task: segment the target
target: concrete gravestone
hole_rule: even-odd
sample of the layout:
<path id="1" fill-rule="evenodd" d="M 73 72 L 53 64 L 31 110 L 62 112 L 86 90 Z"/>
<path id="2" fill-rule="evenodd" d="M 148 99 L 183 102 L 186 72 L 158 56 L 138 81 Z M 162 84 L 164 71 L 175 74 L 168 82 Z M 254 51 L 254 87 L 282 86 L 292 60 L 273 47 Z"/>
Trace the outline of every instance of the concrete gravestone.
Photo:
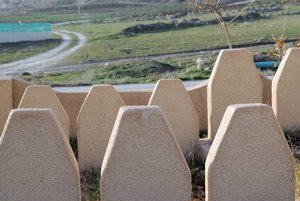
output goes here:
<path id="1" fill-rule="evenodd" d="M 262 103 L 262 81 L 260 75 L 255 66 L 253 62 L 253 58 L 251 53 L 246 49 L 237 49 L 233 50 L 222 50 L 219 55 L 216 62 L 208 83 L 208 97 L 207 101 L 208 107 L 208 137 L 213 140 L 221 121 L 227 107 L 232 104 L 247 103 Z"/>
<path id="2" fill-rule="evenodd" d="M 12 80 L 10 79 L 1 79 L 0 82 L 0 134 L 1 134 L 10 111 L 13 107 L 13 103 L 12 88 Z"/>
<path id="3" fill-rule="evenodd" d="M 80 170 L 88 169 L 94 167 L 101 167 L 102 162 L 111 133 L 118 113 L 120 107 L 125 105 L 124 104 L 121 98 L 112 85 L 97 85 L 92 87 L 85 100 L 79 114 L 78 119 L 78 138 L 79 158 L 79 162 Z"/>
<path id="4" fill-rule="evenodd" d="M 244 105 L 233 105 L 228 107 L 222 121 L 207 157 L 205 168 L 206 182 L 206 201 L 263 201 L 295 201 L 294 186 L 295 179 L 294 176 L 293 159 L 289 148 L 283 134 L 270 106 L 259 104 L 248 104 Z"/>
<path id="5" fill-rule="evenodd" d="M 20 109 L 18 110 L 12 110 L 8 119 L 6 126 L 0 139 L 0 171 L 0 200 L 13 201 L 39 201 L 43 200 L 76 201 L 80 201 L 80 187 L 78 166 L 74 155 L 63 132 L 61 127 L 54 114 L 50 109 Z"/>
<path id="6" fill-rule="evenodd" d="M 63 129 L 68 139 L 70 135 L 70 124 L 69 119 L 64 109 L 56 95 L 50 86 L 30 86 L 26 88 L 26 89 L 19 105 L 19 108 L 51 108 L 57 117 L 57 118 Z"/>
<path id="7" fill-rule="evenodd" d="M 189 201 L 191 198 L 191 176 L 187 165 L 183 155 L 176 141 L 160 108 L 156 106 L 149 107 L 145 106 L 133 107 L 122 107 L 119 112 L 107 149 L 102 167 L 100 186 L 101 196 L 101 201 L 123 200 L 126 201 L 139 201 L 143 200 L 152 201 Z"/>
<path id="8" fill-rule="evenodd" d="M 300 48 L 292 48 L 294 49 L 289 49 L 287 53 L 281 63 L 273 80 L 272 85 L 272 106 L 276 116 L 283 130 L 295 129 L 300 127 L 300 82 L 299 84 L 300 76 L 300 64 L 299 60 L 300 56 Z"/>
<path id="9" fill-rule="evenodd" d="M 194 107 L 190 97 L 183 84 L 180 80 L 159 80 L 155 88 L 149 102 L 149 105 L 157 105 L 161 107 L 170 125 L 179 144 L 184 155 L 187 156 L 189 152 L 193 152 L 194 146 L 199 140 L 199 121 L 197 113 Z"/>

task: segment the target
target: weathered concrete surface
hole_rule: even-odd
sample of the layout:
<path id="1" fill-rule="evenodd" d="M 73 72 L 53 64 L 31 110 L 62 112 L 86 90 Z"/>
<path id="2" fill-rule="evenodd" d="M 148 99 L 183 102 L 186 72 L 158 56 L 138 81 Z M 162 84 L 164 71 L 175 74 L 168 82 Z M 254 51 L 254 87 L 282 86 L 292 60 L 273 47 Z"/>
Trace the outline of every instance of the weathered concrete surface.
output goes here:
<path id="1" fill-rule="evenodd" d="M 247 103 L 262 103 L 262 81 L 259 73 L 254 64 L 252 54 L 246 49 L 234 49 L 232 50 L 222 50 L 219 55 L 216 62 L 208 83 L 208 97 L 207 101 L 208 107 L 208 137 L 213 140 L 216 133 L 226 109 L 230 104 Z"/>
<path id="2" fill-rule="evenodd" d="M 126 105 L 147 105 L 151 96 L 152 92 L 150 91 L 132 91 L 128 92 L 119 92 L 119 94 L 122 98 L 123 100 Z"/>
<path id="3" fill-rule="evenodd" d="M 86 98 L 79 113 L 78 118 L 78 139 L 79 161 L 79 166 L 81 171 L 92 168 L 97 168 L 101 166 L 104 156 L 112 131 L 120 107 L 124 106 L 124 102 L 116 91 L 114 87 L 110 85 L 94 85 L 91 89 Z"/>
<path id="4" fill-rule="evenodd" d="M 6 121 L 11 109 L 13 109 L 13 104 L 12 85 L 12 80 L 7 78 L 8 79 L 5 79 L 1 78 L 0 81 L 0 137 L 2 132 L 2 131 L 6 122 Z"/>
<path id="5" fill-rule="evenodd" d="M 64 108 L 64 109 L 68 116 L 70 121 L 70 129 L 71 137 L 76 137 L 77 135 L 77 117 L 79 113 L 81 107 L 87 95 L 87 93 L 56 93 L 57 96 Z"/>
<path id="6" fill-rule="evenodd" d="M 198 115 L 199 121 L 199 129 L 203 131 L 207 131 L 208 127 L 206 126 L 208 125 L 207 121 L 207 88 L 208 80 L 203 82 L 202 82 L 195 86 L 189 89 L 188 92 L 190 96 L 193 103 L 195 109 Z"/>
<path id="7" fill-rule="evenodd" d="M 189 201 L 191 198 L 191 177 L 190 172 L 182 153 L 163 113 L 159 107 L 155 106 L 143 106 L 137 107 L 132 106 L 130 107 L 122 107 L 119 112 L 109 143 L 102 166 L 100 186 L 101 196 L 101 201 L 123 200 L 138 201 L 144 200 L 151 201 Z"/>
<path id="8" fill-rule="evenodd" d="M 23 96 L 25 90 L 29 85 L 30 87 L 30 83 L 27 82 L 23 80 L 14 78 L 12 80 L 13 96 L 13 108 L 18 108 L 20 102 Z"/>
<path id="9" fill-rule="evenodd" d="M 27 87 L 25 91 L 19 106 L 19 108 L 51 108 L 57 117 L 68 139 L 70 135 L 70 124 L 69 119 L 64 109 L 56 95 L 50 86 L 40 85 L 34 85 L 36 86 L 31 86 Z"/>
<path id="10" fill-rule="evenodd" d="M 282 129 L 286 130 L 298 128 L 300 127 L 300 82 L 299 84 L 300 76 L 300 48 L 293 48 L 288 50 L 279 67 L 276 74 L 273 79 L 272 86 L 272 95 L 273 109 L 278 120 L 282 128 Z"/>
<path id="11" fill-rule="evenodd" d="M 295 201 L 294 187 L 295 183 L 294 173 L 293 160 L 290 150 L 278 123 L 270 106 L 259 104 L 246 104 L 244 105 L 232 105 L 228 107 L 222 121 L 207 157 L 205 166 L 206 184 L 206 200 L 209 201 L 263 201 Z"/>
<path id="12" fill-rule="evenodd" d="M 193 152 L 195 144 L 199 141 L 199 121 L 197 113 L 195 109 L 188 93 L 183 85 L 181 80 L 159 80 L 155 88 L 151 97 L 148 105 L 157 105 L 161 107 L 170 125 L 179 144 L 184 155 L 187 156 L 189 152 Z"/>
<path id="13" fill-rule="evenodd" d="M 43 200 L 76 201 L 80 201 L 80 186 L 78 165 L 67 139 L 64 135 L 63 131 L 54 114 L 50 109 L 21 109 L 12 111 L 9 116 L 6 126 L 0 139 L 0 200 L 11 201 L 39 201 Z"/>

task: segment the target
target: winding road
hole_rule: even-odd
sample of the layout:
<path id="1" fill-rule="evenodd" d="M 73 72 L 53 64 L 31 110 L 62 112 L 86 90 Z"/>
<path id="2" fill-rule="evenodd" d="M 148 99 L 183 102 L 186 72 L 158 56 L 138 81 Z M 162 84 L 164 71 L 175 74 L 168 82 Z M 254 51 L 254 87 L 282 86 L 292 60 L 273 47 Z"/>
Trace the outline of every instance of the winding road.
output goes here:
<path id="1" fill-rule="evenodd" d="M 39 72 L 46 68 L 53 66 L 58 62 L 73 53 L 77 50 L 85 45 L 88 39 L 81 33 L 62 30 L 58 30 L 53 32 L 54 33 L 60 35 L 62 39 L 62 43 L 58 46 L 48 51 L 29 58 L 10 63 L 4 64 L 0 64 L 0 76 L 9 75 L 16 75 L 25 72 L 34 73 Z M 70 48 L 68 48 L 72 43 L 73 39 L 70 35 L 74 35 L 78 41 L 77 44 Z"/>
<path id="2" fill-rule="evenodd" d="M 0 76 L 15 75 L 19 75 L 24 72 L 33 73 L 58 72 L 75 71 L 79 71 L 93 67 L 99 65 L 118 64 L 135 60 L 144 59 L 157 59 L 168 58 L 181 57 L 195 55 L 199 55 L 206 54 L 212 52 L 218 53 L 224 47 L 209 49 L 190 51 L 186 52 L 170 53 L 161 54 L 136 57 L 120 58 L 105 61 L 101 61 L 93 63 L 82 64 L 76 65 L 59 65 L 59 60 L 60 61 L 73 53 L 83 46 L 87 43 L 87 38 L 81 33 L 62 30 L 52 32 L 59 35 L 62 37 L 62 43 L 55 48 L 48 51 L 29 58 L 10 63 L 4 64 L 0 64 Z M 274 46 L 273 42 L 264 42 L 266 43 L 248 44 L 243 44 L 238 46 L 238 48 L 248 48 L 250 49 L 260 47 L 272 47 Z M 77 45 L 71 46 L 74 39 L 70 36 L 72 35 L 76 37 Z M 287 41 L 286 45 L 292 44 L 292 41 Z"/>

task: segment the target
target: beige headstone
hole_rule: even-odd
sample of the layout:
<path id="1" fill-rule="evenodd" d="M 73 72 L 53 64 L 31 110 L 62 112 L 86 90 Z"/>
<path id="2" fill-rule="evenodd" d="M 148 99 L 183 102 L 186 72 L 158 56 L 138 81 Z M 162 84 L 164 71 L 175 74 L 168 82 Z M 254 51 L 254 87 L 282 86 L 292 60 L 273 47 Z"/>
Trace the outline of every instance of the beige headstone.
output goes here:
<path id="1" fill-rule="evenodd" d="M 54 114 L 50 109 L 18 109 L 11 112 L 0 140 L 0 201 L 40 201 L 44 200 L 53 201 L 80 201 L 80 182 L 78 166 L 75 158 L 67 139 L 64 135 L 63 131 Z"/>
<path id="2" fill-rule="evenodd" d="M 123 200 L 126 201 L 139 201 L 143 200 L 152 201 L 190 201 L 191 197 L 191 177 L 190 172 L 183 155 L 175 138 L 160 108 L 156 106 L 141 106 L 122 107 L 119 112 L 107 149 L 102 166 L 100 185 L 101 201 Z"/>
<path id="3" fill-rule="evenodd" d="M 121 98 L 116 91 L 113 86 L 109 85 L 94 85 L 91 89 L 86 98 L 79 113 L 78 118 L 78 139 L 79 161 L 79 166 L 81 171 L 86 169 L 93 168 L 97 168 L 101 166 L 104 156 L 112 131 L 117 115 L 119 110 L 124 104 Z"/>
<path id="4" fill-rule="evenodd" d="M 206 184 L 206 201 L 295 201 L 294 187 L 295 183 L 294 173 L 293 160 L 290 150 L 273 112 L 271 107 L 263 104 L 247 104 L 243 105 L 232 105 L 228 107 L 222 121 L 207 157 L 205 166 Z"/>
<path id="5" fill-rule="evenodd" d="M 34 86 L 30 86 L 26 88 L 26 89 L 19 105 L 19 108 L 51 108 L 57 117 L 67 137 L 68 139 L 70 135 L 70 124 L 69 119 L 63 107 L 60 102 L 55 93 L 50 86 L 42 85 L 38 86 L 38 85 Z"/>
<path id="6" fill-rule="evenodd" d="M 177 79 L 172 80 L 159 80 L 156 85 L 148 105 L 157 105 L 161 107 L 170 125 L 179 144 L 184 155 L 187 156 L 189 152 L 193 152 L 194 146 L 199 140 L 199 121 L 197 113 L 194 107 L 190 97 L 183 84 L 181 80 Z"/>
<path id="7" fill-rule="evenodd" d="M 293 48 L 288 50 L 279 67 L 276 74 L 273 79 L 272 86 L 272 106 L 276 116 L 282 128 L 282 129 L 286 130 L 298 128 L 300 127 L 300 82 L 299 84 L 300 76 L 300 48 Z"/>
<path id="8" fill-rule="evenodd" d="M 4 78 L 0 79 L 0 135 L 2 131 L 6 122 L 8 116 L 11 110 L 12 108 L 13 110 L 13 104 L 12 85 L 12 80 L 10 79 L 2 79 Z"/>
<path id="9" fill-rule="evenodd" d="M 262 81 L 260 75 L 255 66 L 252 55 L 247 49 L 235 49 L 233 50 L 222 50 L 217 59 L 213 70 L 209 80 L 208 87 L 207 101 L 208 107 L 208 137 L 213 140 L 216 133 L 226 109 L 230 104 L 249 103 L 262 103 Z"/>

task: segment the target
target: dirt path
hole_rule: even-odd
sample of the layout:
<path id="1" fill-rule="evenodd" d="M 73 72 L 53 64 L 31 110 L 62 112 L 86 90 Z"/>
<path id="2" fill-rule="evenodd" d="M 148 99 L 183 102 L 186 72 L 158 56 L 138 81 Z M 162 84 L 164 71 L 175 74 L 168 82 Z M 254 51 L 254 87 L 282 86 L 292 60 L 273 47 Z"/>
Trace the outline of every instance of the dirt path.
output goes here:
<path id="1" fill-rule="evenodd" d="M 87 38 L 83 34 L 76 32 L 72 32 L 59 30 L 52 33 L 59 34 L 62 38 L 62 43 L 55 48 L 48 51 L 29 58 L 6 64 L 0 65 L 0 76 L 7 75 L 14 75 L 19 74 L 25 72 L 33 73 L 43 71 L 43 69 L 48 68 L 55 65 L 59 61 L 73 53 L 80 48 L 86 44 Z M 76 45 L 70 48 L 68 48 L 71 44 L 73 39 L 72 39 L 71 35 L 74 35 L 78 41 Z"/>

